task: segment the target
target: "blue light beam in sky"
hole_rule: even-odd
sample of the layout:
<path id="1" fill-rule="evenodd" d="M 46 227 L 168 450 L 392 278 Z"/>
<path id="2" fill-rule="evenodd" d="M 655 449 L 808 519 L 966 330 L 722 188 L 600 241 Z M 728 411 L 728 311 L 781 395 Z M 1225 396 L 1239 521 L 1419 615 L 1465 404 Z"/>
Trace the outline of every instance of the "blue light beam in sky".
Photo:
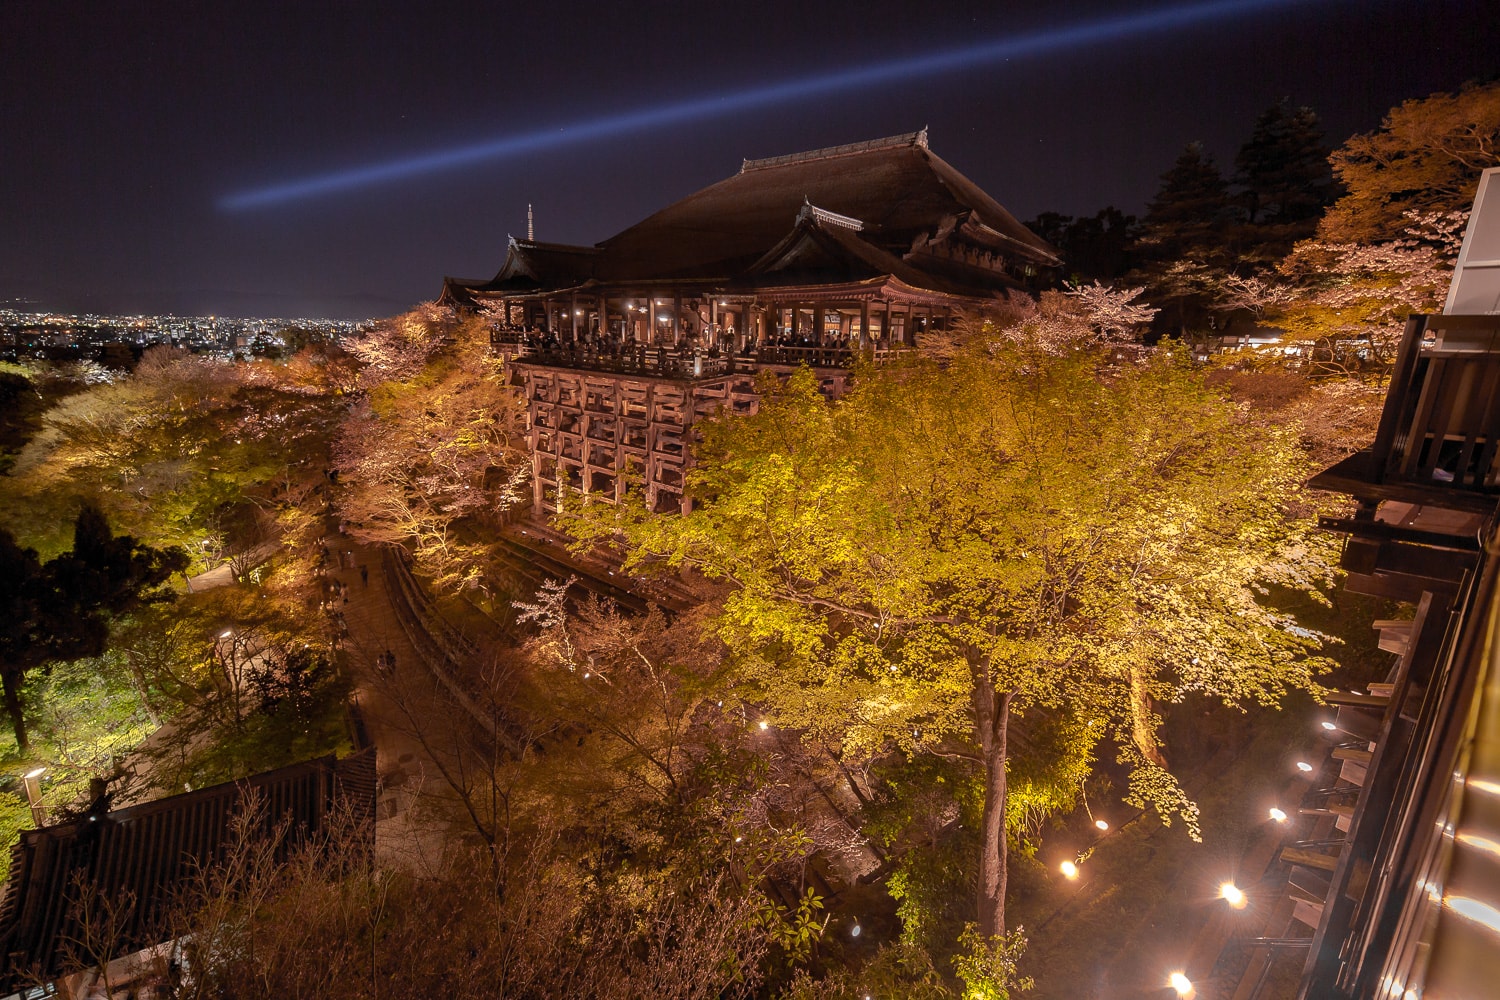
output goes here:
<path id="1" fill-rule="evenodd" d="M 512 134 L 481 142 L 329 172 L 230 194 L 219 200 L 219 208 L 234 211 L 256 209 L 585 142 L 641 130 L 685 123 L 822 95 L 938 74 L 1066 49 L 1122 41 L 1133 36 L 1182 29 L 1215 20 L 1256 13 L 1273 8 L 1309 3 L 1315 0 L 1213 0 L 1123 15 L 1003 38 L 987 42 L 809 76 Z"/>

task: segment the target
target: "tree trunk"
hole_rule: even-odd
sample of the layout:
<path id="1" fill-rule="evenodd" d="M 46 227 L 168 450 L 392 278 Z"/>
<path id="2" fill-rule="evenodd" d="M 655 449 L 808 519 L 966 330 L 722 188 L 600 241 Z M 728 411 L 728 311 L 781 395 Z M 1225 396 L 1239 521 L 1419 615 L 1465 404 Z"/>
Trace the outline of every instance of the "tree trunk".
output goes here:
<path id="1" fill-rule="evenodd" d="M 1008 787 L 1006 769 L 1009 708 L 1013 697 L 1013 692 L 998 693 L 985 681 L 976 692 L 981 749 L 985 768 L 985 797 L 981 834 L 981 855 L 979 869 L 978 925 L 981 936 L 988 938 L 1004 934 L 1008 844 L 1006 826 L 1007 795 Z"/>
<path id="2" fill-rule="evenodd" d="M 153 725 L 160 729 L 162 721 L 149 696 L 149 690 L 144 673 L 135 656 L 127 651 L 126 657 L 134 687 L 143 708 Z"/>
<path id="3" fill-rule="evenodd" d="M 29 752 L 29 740 L 24 721 L 20 693 L 20 678 L 8 670 L 0 670 L 0 687 L 3 687 L 3 695 L 6 709 L 10 716 L 20 752 L 24 758 Z"/>
<path id="4" fill-rule="evenodd" d="M 1144 757 L 1161 767 L 1167 768 L 1168 763 L 1160 748 L 1151 700 L 1146 688 L 1145 666 L 1138 660 L 1131 665 L 1130 678 L 1131 717 L 1133 741 Z"/>

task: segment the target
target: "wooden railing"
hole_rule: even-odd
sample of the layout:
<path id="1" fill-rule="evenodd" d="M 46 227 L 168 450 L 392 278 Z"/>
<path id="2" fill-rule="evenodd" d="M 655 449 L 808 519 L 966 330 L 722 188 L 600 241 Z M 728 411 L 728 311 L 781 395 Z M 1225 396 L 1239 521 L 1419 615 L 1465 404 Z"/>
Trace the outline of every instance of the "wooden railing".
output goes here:
<path id="1" fill-rule="evenodd" d="M 1500 495 L 1500 367 L 1500 316 L 1436 316 L 1413 316 L 1409 321 L 1399 351 L 1373 449 L 1374 473 L 1383 484 L 1401 483 L 1488 495 Z"/>
<path id="2" fill-rule="evenodd" d="M 738 373 L 752 373 L 766 366 L 807 366 L 815 368 L 852 368 L 860 355 L 859 351 L 841 347 L 762 345 L 748 353 L 732 353 L 667 347 L 600 344 L 550 344 L 534 335 L 518 331 L 497 331 L 491 335 L 492 350 L 506 358 L 539 365 L 684 379 L 711 378 Z M 876 364 L 884 364 L 904 354 L 902 348 L 884 348 L 864 351 L 864 356 Z"/>

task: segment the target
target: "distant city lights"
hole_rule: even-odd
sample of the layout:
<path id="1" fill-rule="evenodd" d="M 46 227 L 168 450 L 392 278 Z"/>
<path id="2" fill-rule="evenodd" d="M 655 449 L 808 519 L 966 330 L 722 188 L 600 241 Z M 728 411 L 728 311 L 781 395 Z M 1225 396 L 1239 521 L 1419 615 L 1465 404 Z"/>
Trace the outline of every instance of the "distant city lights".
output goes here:
<path id="1" fill-rule="evenodd" d="M 255 355 L 279 355 L 288 347 L 285 332 L 294 328 L 333 342 L 358 336 L 373 325 L 373 320 L 354 321 L 313 318 L 241 318 L 214 316 L 71 314 L 0 308 L 0 359 L 12 360 L 59 348 L 101 353 L 110 345 L 126 346 L 136 352 L 155 346 L 174 346 L 200 355 L 224 360 Z"/>

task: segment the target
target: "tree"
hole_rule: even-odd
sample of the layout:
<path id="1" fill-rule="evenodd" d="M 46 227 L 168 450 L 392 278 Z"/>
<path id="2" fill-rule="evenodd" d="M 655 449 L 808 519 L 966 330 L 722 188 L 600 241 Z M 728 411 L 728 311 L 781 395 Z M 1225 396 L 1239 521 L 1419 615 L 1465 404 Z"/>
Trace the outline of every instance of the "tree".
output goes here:
<path id="1" fill-rule="evenodd" d="M 291 480 L 316 480 L 326 461 L 328 439 L 345 406 L 334 386 L 310 377 L 329 368 L 284 368 L 270 363 L 229 364 L 164 348 L 152 348 L 131 376 L 68 396 L 44 414 L 42 430 L 29 442 L 3 486 L 18 506 L 50 512 L 86 496 L 131 535 L 157 546 L 180 545 L 196 550 L 226 512 L 247 502 L 275 514 L 279 521 L 295 520 L 308 487 L 289 488 Z M 63 539 L 27 539 L 37 545 L 62 547 Z"/>
<path id="2" fill-rule="evenodd" d="M 1162 175 L 1161 186 L 1142 221 L 1137 249 L 1140 267 L 1131 277 L 1145 285 L 1150 299 L 1164 308 L 1157 321 L 1170 324 L 1178 337 L 1187 337 L 1191 330 L 1208 324 L 1209 301 L 1206 276 L 1221 273 L 1235 263 L 1230 240 L 1235 212 L 1229 199 L 1227 184 L 1219 170 L 1197 141 L 1188 145 L 1169 171 Z"/>
<path id="3" fill-rule="evenodd" d="M 347 415 L 333 450 L 342 483 L 336 502 L 353 535 L 369 542 L 414 543 L 416 558 L 441 586 L 455 587 L 474 581 L 481 570 L 483 546 L 457 531 L 461 521 L 494 518 L 521 502 L 528 469 L 520 432 L 522 407 L 517 394 L 502 381 L 500 367 L 488 355 L 487 328 L 477 321 L 461 326 L 419 310 L 382 326 L 350 348 L 366 365 L 360 376 L 366 394 Z"/>
<path id="4" fill-rule="evenodd" d="M 101 511 L 86 504 L 76 518 L 73 550 L 42 564 L 34 550 L 21 548 L 7 529 L 0 529 L 0 611 L 6 618 L 0 629 L 0 685 L 21 753 L 30 751 L 21 695 L 27 674 L 55 660 L 73 660 L 101 654 L 106 646 L 110 619 L 151 603 L 170 599 L 162 584 L 188 564 L 181 550 L 158 550 L 142 545 L 130 536 L 113 536 Z"/>
<path id="5" fill-rule="evenodd" d="M 1134 249 L 1137 236 L 1137 220 L 1110 205 L 1091 216 L 1071 217 L 1052 212 L 1043 213 L 1025 225 L 1060 251 L 1072 281 L 1080 283 L 1091 281 L 1113 281 L 1124 275 L 1134 265 Z"/>
<path id="6" fill-rule="evenodd" d="M 631 570 L 688 567 L 731 586 L 712 623 L 732 655 L 747 703 L 764 705 L 765 720 L 869 756 L 890 749 L 955 754 L 976 760 L 985 774 L 976 923 L 981 937 L 1004 955 L 1010 720 L 1040 708 L 1075 713 L 1089 734 L 1081 754 L 1113 732 L 1136 767 L 1134 799 L 1192 815 L 1162 766 L 1151 702 L 1199 690 L 1234 702 L 1274 700 L 1289 687 L 1311 685 L 1314 664 L 1302 655 L 1314 638 L 1254 600 L 1254 581 L 1269 576 L 1309 584 L 1284 545 L 1300 528 L 1283 513 L 1303 471 L 1292 439 L 1281 431 L 1253 425 L 1170 352 L 1120 370 L 1102 370 L 1097 352 L 1041 344 L 1025 328 L 980 336 L 948 359 L 863 371 L 852 394 L 830 406 L 806 370 L 779 387 L 767 379 L 757 415 L 709 422 L 688 483 L 696 508 L 681 516 L 652 515 L 642 507 L 568 500 L 562 524 L 585 544 L 617 538 Z"/>
<path id="7" fill-rule="evenodd" d="M 1169 170 L 1161 176 L 1161 185 L 1141 222 L 1140 254 L 1151 261 L 1167 262 L 1190 258 L 1207 263 L 1218 263 L 1225 259 L 1228 251 L 1225 234 L 1232 217 L 1226 181 L 1200 143 L 1194 141 L 1186 147 Z"/>
<path id="8" fill-rule="evenodd" d="M 1317 115 L 1308 107 L 1292 108 L 1284 98 L 1257 117 L 1251 137 L 1236 154 L 1234 183 L 1240 188 L 1236 199 L 1246 214 L 1247 225 L 1241 229 L 1241 242 L 1252 248 L 1255 256 L 1273 261 L 1285 255 L 1297 240 L 1311 237 L 1325 208 L 1332 202 L 1335 191 L 1332 174 Z"/>
<path id="9" fill-rule="evenodd" d="M 1159 309 L 1134 301 L 1146 290 L 1142 287 L 1117 289 L 1096 281 L 1089 285 L 1069 285 L 1064 294 L 1078 302 L 1084 319 L 1102 340 L 1128 340 L 1153 320 Z"/>
<path id="10" fill-rule="evenodd" d="M 1406 228 L 1405 213 L 1446 213 L 1467 211 L 1471 206 L 1481 170 L 1500 164 L 1500 81 L 1468 85 L 1455 93 L 1435 93 L 1425 98 L 1408 100 L 1389 112 L 1378 130 L 1353 136 L 1330 157 L 1334 172 L 1347 191 L 1326 213 L 1317 232 L 1322 241 L 1344 244 L 1369 244 L 1395 239 Z"/>
<path id="11" fill-rule="evenodd" d="M 1319 239 L 1301 242 L 1279 268 L 1290 293 L 1272 309 L 1275 320 L 1286 332 L 1286 339 L 1305 348 L 1313 374 L 1320 376 L 1348 376 L 1364 371 L 1383 371 L 1391 363 L 1409 315 L 1439 309 L 1449 285 L 1467 217 L 1465 213 L 1421 214 L 1410 212 L 1397 239 L 1376 243 L 1333 243 Z"/>
<path id="12" fill-rule="evenodd" d="M 270 824 L 253 813 L 236 819 L 221 863 L 197 871 L 169 912 L 164 936 L 181 943 L 181 968 L 169 969 L 166 954 L 160 957 L 162 995 L 187 1000 L 202 998 L 320 997 L 344 994 L 406 1000 L 435 997 L 541 1000 L 563 996 L 603 1000 L 745 998 L 755 996 L 767 942 L 756 921 L 754 899 L 734 892 L 724 878 L 699 882 L 669 896 L 641 903 L 617 894 L 593 894 L 559 850 L 560 838 L 546 829 L 517 842 L 505 858 L 499 887 L 468 852 L 452 851 L 415 872 L 384 868 L 348 824 L 328 835 L 277 851 L 287 831 L 256 835 Z"/>

